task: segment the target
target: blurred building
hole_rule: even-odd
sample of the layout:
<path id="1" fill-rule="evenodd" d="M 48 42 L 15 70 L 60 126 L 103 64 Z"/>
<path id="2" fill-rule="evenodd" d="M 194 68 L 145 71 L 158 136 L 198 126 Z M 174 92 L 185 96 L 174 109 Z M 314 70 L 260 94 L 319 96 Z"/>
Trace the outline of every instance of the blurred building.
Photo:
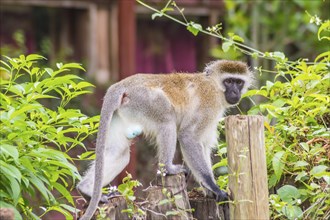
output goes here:
<path id="1" fill-rule="evenodd" d="M 27 53 L 41 52 L 51 61 L 69 61 L 82 62 L 87 69 L 88 75 L 96 79 L 97 83 L 109 84 L 136 72 L 150 72 L 195 71 L 202 68 L 203 64 L 209 60 L 209 49 L 214 41 L 204 35 L 195 37 L 182 26 L 165 18 L 158 18 L 151 21 L 151 11 L 132 0 L 0 0 L 1 23 L 0 34 L 0 46 L 14 44 L 12 37 L 16 30 L 23 31 L 26 41 Z M 185 8 L 184 13 L 189 19 L 201 24 L 206 27 L 220 22 L 223 7 L 222 0 L 176 0 L 179 6 Z M 149 4 L 158 9 L 164 7 L 167 1 L 163 0 L 144 0 Z"/>

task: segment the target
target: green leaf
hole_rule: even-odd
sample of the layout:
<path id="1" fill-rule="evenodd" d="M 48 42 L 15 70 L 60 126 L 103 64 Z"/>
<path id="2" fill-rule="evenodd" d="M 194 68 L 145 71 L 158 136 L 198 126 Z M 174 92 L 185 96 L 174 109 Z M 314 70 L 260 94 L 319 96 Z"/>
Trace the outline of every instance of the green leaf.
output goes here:
<path id="1" fill-rule="evenodd" d="M 247 97 L 249 97 L 253 96 L 258 95 L 262 96 L 267 97 L 267 91 L 265 90 L 250 90 L 248 91 L 242 95 L 242 98 Z"/>
<path id="2" fill-rule="evenodd" d="M 310 173 L 313 175 L 317 174 L 318 173 L 326 171 L 326 170 L 328 167 L 324 165 L 320 165 L 313 167 L 313 168 Z"/>
<path id="3" fill-rule="evenodd" d="M 56 191 L 57 190 L 65 197 L 70 204 L 74 205 L 74 201 L 69 191 L 62 185 L 58 183 L 55 182 L 51 184 L 55 187 Z"/>
<path id="4" fill-rule="evenodd" d="M 78 77 L 80 76 L 69 74 L 71 75 L 68 75 L 57 77 L 46 82 L 44 86 L 47 87 L 48 87 L 52 88 L 56 86 L 61 86 L 63 89 L 66 88 L 61 85 L 65 84 L 68 84 L 75 83 L 71 80 L 76 79 L 81 79 L 81 77 Z"/>
<path id="5" fill-rule="evenodd" d="M 9 97 L 2 93 L 0 93 L 0 99 L 1 101 L 5 101 L 7 103 L 5 104 L 6 103 L 1 103 L 1 106 L 3 106 L 7 104 L 10 105 L 11 103 L 11 101 Z"/>
<path id="6" fill-rule="evenodd" d="M 286 104 L 286 100 L 284 99 L 279 98 L 275 100 L 272 104 L 274 106 L 279 108 L 284 106 Z"/>
<path id="7" fill-rule="evenodd" d="M 165 12 L 169 11 L 173 11 L 175 10 L 171 7 L 166 7 L 162 9 L 161 12 L 165 13 Z"/>
<path id="8" fill-rule="evenodd" d="M 303 213 L 300 207 L 296 206 L 288 205 L 282 208 L 282 211 L 284 214 L 289 220 L 293 220 L 300 219 L 299 217 L 302 217 Z"/>
<path id="9" fill-rule="evenodd" d="M 72 68 L 75 69 L 80 69 L 84 71 L 86 71 L 82 66 L 81 64 L 77 63 L 67 63 L 69 64 L 64 64 L 63 67 L 62 65 L 60 69 Z"/>
<path id="10" fill-rule="evenodd" d="M 308 177 L 307 174 L 307 172 L 305 171 L 300 172 L 297 176 L 296 175 L 295 181 L 299 181 L 304 177 Z"/>
<path id="11" fill-rule="evenodd" d="M 151 16 L 152 20 L 153 20 L 158 17 L 162 17 L 163 15 L 163 13 L 161 13 L 155 12 L 157 13 L 153 13 Z"/>
<path id="12" fill-rule="evenodd" d="M 21 173 L 16 167 L 1 160 L 0 161 L 0 171 L 1 171 L 0 173 L 3 173 L 10 176 L 14 178 L 19 182 L 21 181 L 22 175 Z"/>
<path id="13" fill-rule="evenodd" d="M 233 33 L 228 33 L 228 34 L 231 39 L 235 41 L 244 43 L 244 39 L 241 37 Z"/>
<path id="14" fill-rule="evenodd" d="M 63 67 L 63 63 L 59 62 L 61 63 L 56 63 L 57 68 L 60 69 Z"/>
<path id="15" fill-rule="evenodd" d="M 51 201 L 49 199 L 49 194 L 50 194 L 49 190 L 45 187 L 44 183 L 38 178 L 32 174 L 30 173 L 31 177 L 30 175 L 30 180 L 31 182 L 42 195 L 46 200 L 47 202 Z"/>
<path id="16" fill-rule="evenodd" d="M 330 175 L 325 175 L 327 176 L 323 176 L 323 178 L 328 185 L 330 185 Z"/>
<path id="17" fill-rule="evenodd" d="M 31 104 L 27 105 L 17 110 L 11 114 L 10 119 L 16 118 L 15 117 L 23 114 L 31 110 L 35 110 L 40 108 L 42 107 L 38 104 Z"/>
<path id="18" fill-rule="evenodd" d="M 237 35 L 235 35 L 231 38 L 235 41 L 236 41 L 244 43 L 244 39 L 241 37 Z"/>
<path id="19" fill-rule="evenodd" d="M 199 24 L 192 22 L 190 22 L 187 27 L 187 30 L 191 32 L 194 36 L 198 36 L 197 35 L 199 32 L 200 31 L 202 30 L 202 26 Z"/>
<path id="20" fill-rule="evenodd" d="M 278 58 L 282 60 L 286 59 L 285 58 L 285 54 L 282 52 L 276 51 L 272 53 L 272 54 L 274 58 Z"/>
<path id="21" fill-rule="evenodd" d="M 324 52 L 319 55 L 315 58 L 315 62 L 319 62 L 323 60 L 326 61 L 326 60 L 330 60 L 330 51 L 325 51 L 327 52 Z"/>
<path id="22" fill-rule="evenodd" d="M 19 153 L 18 152 L 17 148 L 15 146 L 7 144 L 1 144 L 0 147 L 0 154 L 4 153 L 5 154 L 11 157 L 16 161 L 18 160 Z"/>
<path id="23" fill-rule="evenodd" d="M 46 60 L 46 58 L 40 55 L 36 54 L 31 54 L 27 56 L 26 59 L 28 61 L 42 60 L 42 59 Z"/>
<path id="24" fill-rule="evenodd" d="M 280 196 L 281 200 L 290 203 L 292 203 L 293 199 L 296 199 L 300 198 L 300 194 L 298 189 L 295 187 L 291 185 L 285 185 L 283 186 L 277 190 L 277 194 Z"/>
<path id="25" fill-rule="evenodd" d="M 308 143 L 302 142 L 298 144 L 307 152 L 309 152 L 309 145 L 307 144 Z"/>
<path id="26" fill-rule="evenodd" d="M 330 30 L 330 20 L 327 20 L 327 21 L 323 23 L 320 27 L 318 31 L 318 39 L 320 40 L 327 39 L 325 40 L 330 40 L 329 33 L 328 34 L 324 36 L 321 36 L 321 34 L 323 31 L 327 31 L 329 32 Z"/>
<path id="27" fill-rule="evenodd" d="M 283 170 L 284 166 L 284 164 L 281 160 L 283 156 L 285 153 L 284 151 L 281 151 L 277 152 L 274 156 L 272 160 L 272 163 L 275 175 L 276 175 L 277 180 L 280 180 Z"/>
<path id="28" fill-rule="evenodd" d="M 224 159 L 223 159 L 219 162 L 213 165 L 212 168 L 213 170 L 218 168 L 221 167 L 226 167 L 228 164 L 227 158 L 226 158 Z"/>
<path id="29" fill-rule="evenodd" d="M 9 186 L 9 187 L 5 189 L 7 189 L 7 193 L 9 194 L 11 199 L 13 200 L 13 204 L 16 205 L 18 202 L 20 197 L 21 189 L 20 185 L 17 180 L 13 176 L 9 175 L 6 175 L 6 172 L 1 172 L 5 170 L 1 169 L 0 172 L 3 176 L 2 182 L 3 180 L 5 184 L 7 182 L 6 187 Z M 6 181 L 7 179 L 8 181 L 8 182 Z M 1 192 L 3 190 L 2 188 Z"/>
<path id="30" fill-rule="evenodd" d="M 79 159 L 84 160 L 88 158 L 89 159 L 90 158 L 91 159 L 95 159 L 95 152 L 93 151 L 88 151 L 83 153 L 79 156 L 78 157 Z"/>
<path id="31" fill-rule="evenodd" d="M 326 170 L 327 170 L 328 167 L 324 165 L 320 165 L 313 167 L 311 171 L 310 172 L 311 175 L 315 177 L 320 178 L 324 175 Z"/>
<path id="32" fill-rule="evenodd" d="M 81 210 L 77 209 L 77 207 L 73 207 L 65 204 L 60 204 L 61 207 L 67 210 L 72 213 L 76 213 L 76 212 Z"/>
<path id="33" fill-rule="evenodd" d="M 305 161 L 298 161 L 294 163 L 294 168 L 296 168 L 305 167 L 309 165 L 310 164 Z"/>
<path id="34" fill-rule="evenodd" d="M 228 52 L 230 48 L 233 44 L 233 42 L 229 41 L 225 42 L 222 44 L 222 49 L 224 52 Z"/>
<path id="35" fill-rule="evenodd" d="M 94 85 L 88 82 L 79 82 L 76 86 L 75 88 L 78 89 L 86 88 L 87 87 L 96 87 Z"/>
<path id="36" fill-rule="evenodd" d="M 45 68 L 45 71 L 49 74 L 47 75 L 52 76 L 54 71 L 52 70 L 54 69 L 49 68 Z"/>
<path id="37" fill-rule="evenodd" d="M 28 169 L 29 171 L 33 173 L 35 172 L 35 168 L 32 164 L 31 162 L 31 158 L 28 156 L 24 156 L 20 158 L 21 165 Z"/>
<path id="38" fill-rule="evenodd" d="M 52 210 L 57 211 L 64 215 L 66 220 L 73 220 L 73 218 L 72 214 L 61 207 L 59 206 L 52 206 L 47 209 L 50 211 Z"/>

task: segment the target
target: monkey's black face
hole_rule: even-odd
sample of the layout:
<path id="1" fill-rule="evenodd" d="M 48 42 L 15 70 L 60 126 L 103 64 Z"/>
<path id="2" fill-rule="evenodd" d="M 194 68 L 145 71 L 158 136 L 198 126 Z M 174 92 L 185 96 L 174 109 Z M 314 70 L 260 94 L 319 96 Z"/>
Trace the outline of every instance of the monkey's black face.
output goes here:
<path id="1" fill-rule="evenodd" d="M 240 79 L 236 78 L 228 78 L 223 81 L 223 85 L 225 86 L 225 96 L 226 100 L 228 103 L 233 105 L 238 103 L 241 97 L 241 91 L 244 85 L 244 81 Z"/>

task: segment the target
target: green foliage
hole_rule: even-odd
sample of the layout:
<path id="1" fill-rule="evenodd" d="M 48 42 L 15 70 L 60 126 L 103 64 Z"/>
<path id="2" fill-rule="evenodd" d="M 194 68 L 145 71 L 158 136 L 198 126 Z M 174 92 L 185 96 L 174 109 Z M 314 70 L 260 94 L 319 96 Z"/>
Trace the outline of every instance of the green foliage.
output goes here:
<path id="1" fill-rule="evenodd" d="M 118 191 L 125 199 L 127 203 L 128 208 L 121 211 L 126 213 L 130 216 L 129 217 L 136 219 L 135 218 L 139 219 L 139 217 L 142 217 L 146 215 L 146 214 L 135 202 L 136 198 L 134 194 L 134 190 L 133 189 L 137 187 L 142 185 L 139 181 L 135 180 L 132 180 L 132 175 L 128 173 L 127 172 L 127 176 L 122 180 L 122 185 L 121 183 L 118 187 Z"/>
<path id="2" fill-rule="evenodd" d="M 266 100 L 262 103 L 253 107 L 248 113 L 252 114 L 261 113 L 266 116 L 266 149 L 268 165 L 269 187 L 275 189 L 277 193 L 270 196 L 270 201 L 272 213 L 272 219 L 294 219 L 298 218 L 309 219 L 317 219 L 330 216 L 330 148 L 329 128 L 330 124 L 330 76 L 329 72 L 330 52 L 328 51 L 317 56 L 314 62 L 306 63 L 305 59 L 289 63 L 285 58 L 280 56 L 276 66 L 277 72 L 274 82 L 269 81 L 258 90 L 251 90 L 244 95 L 245 97 L 258 96 L 263 96 Z M 328 20 L 319 27 L 322 29 Z"/>
<path id="3" fill-rule="evenodd" d="M 273 51 L 275 50 L 282 51 L 292 59 L 296 59 L 301 56 L 306 57 L 311 57 L 323 50 L 327 43 L 315 41 L 313 34 L 317 34 L 317 29 L 312 23 L 320 20 L 316 15 L 314 20 L 310 20 L 310 12 L 313 16 L 316 12 L 321 16 L 328 16 L 329 1 L 304 1 L 300 0 L 284 1 L 280 0 L 264 1 L 256 1 L 244 0 L 240 1 L 232 0 L 228 0 L 224 2 L 226 7 L 226 17 L 227 31 L 236 33 L 252 45 L 262 51 Z M 260 62 L 264 63 L 262 59 Z"/>
<path id="4" fill-rule="evenodd" d="M 81 178 L 69 154 L 72 149 L 78 146 L 85 148 L 83 141 L 90 135 L 97 131 L 98 117 L 89 118 L 77 109 L 65 109 L 66 105 L 74 98 L 82 94 L 89 93 L 90 83 L 83 81 L 80 77 L 68 73 L 73 69 L 85 70 L 77 63 L 57 64 L 57 69 L 39 67 L 39 62 L 45 58 L 35 54 L 26 56 L 22 55 L 17 58 L 6 57 L 6 61 L 0 60 L 1 64 L 0 69 L 1 73 L 0 84 L 1 88 L 0 119 L 1 123 L 0 144 L 0 201 L 1 207 L 7 207 L 14 208 L 16 219 L 38 219 L 51 210 L 60 212 L 68 219 L 73 219 L 71 212 L 76 212 L 73 198 L 70 193 L 75 181 Z M 44 104 L 48 102 L 59 103 L 55 109 L 47 108 Z"/>

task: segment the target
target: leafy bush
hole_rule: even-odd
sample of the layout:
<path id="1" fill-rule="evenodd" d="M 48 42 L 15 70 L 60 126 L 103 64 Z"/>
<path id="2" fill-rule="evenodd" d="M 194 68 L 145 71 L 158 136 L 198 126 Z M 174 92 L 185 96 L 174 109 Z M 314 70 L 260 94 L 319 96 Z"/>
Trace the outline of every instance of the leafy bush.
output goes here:
<path id="1" fill-rule="evenodd" d="M 80 178 L 76 168 L 73 164 L 73 160 L 69 155 L 70 151 L 78 146 L 84 147 L 83 141 L 90 135 L 96 132 L 98 124 L 98 117 L 89 118 L 77 109 L 65 109 L 66 105 L 76 96 L 91 92 L 87 89 L 93 85 L 84 81 L 78 76 L 70 74 L 63 74 L 75 69 L 84 69 L 77 63 L 57 64 L 57 69 L 42 68 L 37 64 L 44 59 L 38 55 L 31 55 L 25 56 L 21 55 L 18 59 L 6 57 L 6 61 L 1 60 L 1 79 L 0 84 L 1 88 L 0 119 L 1 123 L 0 142 L 0 167 L 1 171 L 0 180 L 0 206 L 14 209 L 16 219 L 38 219 L 51 210 L 58 211 L 65 215 L 66 219 L 74 219 L 70 213 L 75 211 L 73 198 L 67 188 Z M 51 102 L 58 105 L 53 110 L 42 103 Z"/>
<path id="2" fill-rule="evenodd" d="M 302 218 L 307 219 L 318 219 L 330 215 L 330 141 L 329 137 L 330 117 L 330 76 L 329 72 L 330 52 L 328 51 L 319 55 L 312 64 L 302 60 L 292 63 L 288 66 L 280 62 L 276 63 L 277 73 L 275 82 L 268 81 L 258 90 L 251 90 L 245 96 L 259 95 L 265 97 L 266 101 L 252 108 L 248 113 L 253 114 L 261 112 L 267 119 L 265 124 L 266 130 L 266 154 L 267 152 L 269 187 L 276 189 L 270 197 L 272 214 L 271 219 L 283 217 L 290 219 Z"/>

